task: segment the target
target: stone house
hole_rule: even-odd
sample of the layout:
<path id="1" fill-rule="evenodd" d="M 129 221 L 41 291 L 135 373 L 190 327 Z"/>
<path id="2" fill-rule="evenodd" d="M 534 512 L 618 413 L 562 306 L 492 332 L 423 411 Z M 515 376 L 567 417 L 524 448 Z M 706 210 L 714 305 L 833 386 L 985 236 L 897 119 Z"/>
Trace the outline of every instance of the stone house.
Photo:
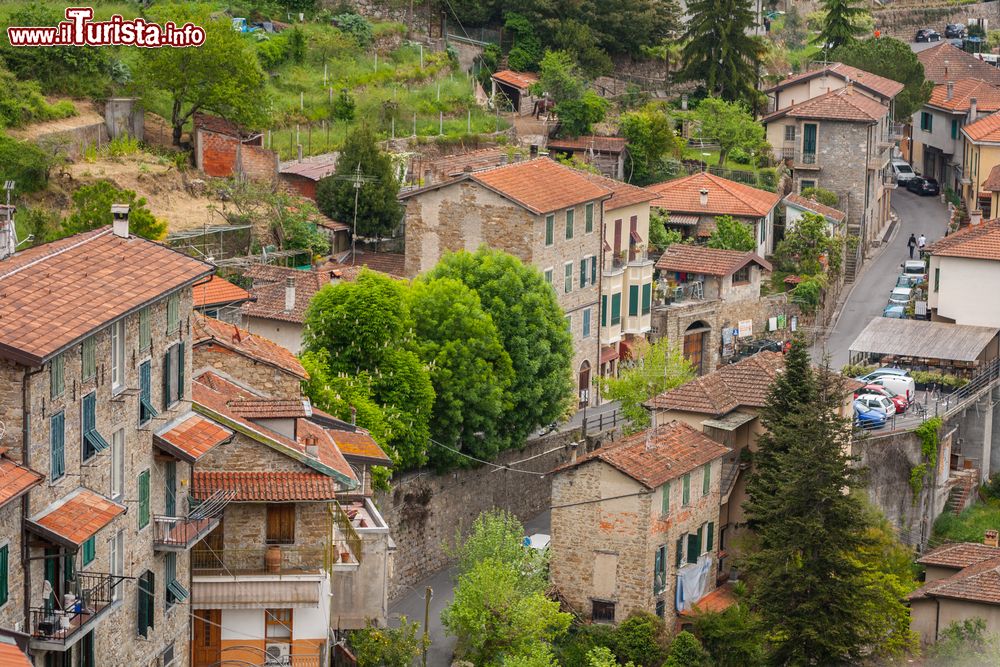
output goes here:
<path id="1" fill-rule="evenodd" d="M 966 125 L 975 122 L 980 115 L 1000 111 L 1000 87 L 979 79 L 963 78 L 935 85 L 929 100 L 912 117 L 912 146 L 911 163 L 921 175 L 938 180 L 942 188 L 949 187 L 960 193 L 964 159 L 962 128 Z"/>
<path id="2" fill-rule="evenodd" d="M 765 332 L 771 318 L 782 315 L 782 330 L 788 323 L 785 299 L 761 300 L 761 283 L 768 278 L 772 265 L 755 253 L 715 249 L 689 244 L 672 244 L 657 261 L 656 268 L 659 273 L 659 298 L 653 312 L 653 325 L 656 330 L 656 338 L 666 337 L 678 345 L 699 374 L 709 373 L 721 363 L 736 353 L 736 340 Z"/>
<path id="3" fill-rule="evenodd" d="M 768 97 L 768 109 L 769 113 L 812 99 L 821 95 L 853 85 L 857 91 L 892 109 L 894 105 L 894 99 L 904 88 L 902 83 L 841 63 L 834 62 L 825 64 L 805 72 L 788 77 L 763 92 Z"/>
<path id="4" fill-rule="evenodd" d="M 3 444 L 7 458 L 19 465 L 22 489 L 34 470 L 46 477 L 3 510 L 19 507 L 22 523 L 8 525 L 3 537 L 13 546 L 20 540 L 22 551 L 4 562 L 7 583 L 19 587 L 3 611 L 3 622 L 23 636 L 36 664 L 43 665 L 186 664 L 188 656 L 189 541 L 205 523 L 191 522 L 186 494 L 191 466 L 155 435 L 168 424 L 203 421 L 190 412 L 190 319 L 193 287 L 213 274 L 212 266 L 158 244 L 128 234 L 127 207 L 113 207 L 115 224 L 13 254 L 0 260 L 0 323 L 0 419 L 5 425 Z"/>
<path id="5" fill-rule="evenodd" d="M 209 317 L 225 321 L 238 326 L 242 319 L 240 306 L 251 300 L 251 295 L 244 289 L 214 274 L 210 280 L 195 287 L 193 291 L 193 307 L 195 311 Z"/>
<path id="6" fill-rule="evenodd" d="M 208 176 L 222 177 L 240 176 L 262 181 L 272 182 L 276 180 L 278 167 L 278 156 L 276 152 L 263 147 L 263 134 L 246 131 L 235 124 L 220 117 L 197 113 L 193 117 L 193 138 L 195 163 L 197 168 Z"/>
<path id="7" fill-rule="evenodd" d="M 928 271 L 927 299 L 932 318 L 936 321 L 992 327 L 1000 327 L 1000 300 L 993 298 L 984 298 L 980 287 L 1000 284 L 1000 218 L 967 227 L 932 243 L 927 249 L 930 255 Z"/>
<path id="8" fill-rule="evenodd" d="M 627 154 L 626 141 L 624 137 L 614 137 L 585 135 L 575 138 L 552 138 L 547 141 L 547 150 L 571 158 L 575 158 L 598 169 L 603 176 L 614 179 L 624 180 L 626 176 L 624 167 Z"/>
<path id="9" fill-rule="evenodd" d="M 1000 189 L 1000 169 L 996 168 L 1000 165 L 1000 113 L 995 113 L 978 119 L 961 127 L 963 158 L 963 172 L 960 180 L 961 190 L 960 194 L 970 214 L 978 211 L 980 217 L 987 218 L 993 217 L 994 192 Z"/>
<path id="10" fill-rule="evenodd" d="M 891 191 L 894 186 L 889 160 L 901 132 L 901 127 L 892 122 L 890 107 L 862 92 L 854 83 L 777 110 L 761 119 L 766 129 L 766 136 L 775 153 L 791 170 L 795 193 L 810 187 L 821 187 L 837 194 L 848 216 L 848 230 L 861 238 L 865 249 L 879 239 L 889 220 Z"/>
<path id="11" fill-rule="evenodd" d="M 756 253 L 762 257 L 770 254 L 774 247 L 774 212 L 781 198 L 777 194 L 755 188 L 705 172 L 698 172 L 689 176 L 648 186 L 646 187 L 657 195 L 650 205 L 668 215 L 667 227 L 681 232 L 685 238 L 691 238 L 700 243 L 705 242 L 715 230 L 715 218 L 727 214 L 750 227 L 757 244 Z"/>
<path id="12" fill-rule="evenodd" d="M 655 613 L 672 626 L 678 614 L 715 589 L 716 554 L 718 550 L 719 500 L 723 458 L 729 450 L 682 421 L 663 424 L 600 448 L 553 470 L 552 495 L 550 581 L 570 607 L 592 622 L 618 623 L 637 610 Z"/>
<path id="13" fill-rule="evenodd" d="M 25 626 L 24 600 L 25 592 L 24 570 L 20 565 L 24 537 L 21 521 L 21 515 L 23 500 L 30 490 L 43 482 L 45 476 L 18 463 L 4 452 L 0 457 L 0 479 L 4 480 L 0 493 L 0 571 L 4 576 L 0 581 L 0 637 L 5 632 L 23 633 Z"/>
<path id="14" fill-rule="evenodd" d="M 482 245 L 504 251 L 539 269 L 556 292 L 558 304 L 563 309 L 574 344 L 573 368 L 578 380 L 580 405 L 596 403 L 596 392 L 590 392 L 592 373 L 598 366 L 600 355 L 598 308 L 602 292 L 603 271 L 597 271 L 603 252 L 601 231 L 607 223 L 604 204 L 614 193 L 578 171 L 543 157 L 476 172 L 468 172 L 455 179 L 406 192 L 399 195 L 405 206 L 405 272 L 408 278 L 433 268 L 446 251 L 476 250 Z"/>
<path id="15" fill-rule="evenodd" d="M 944 544 L 924 554 L 916 562 L 926 568 L 925 584 L 908 596 L 911 619 L 911 630 L 918 634 L 923 645 L 934 644 L 950 624 L 978 618 L 986 622 L 986 634 L 1000 633 L 1000 595 L 997 590 L 1000 579 L 1000 547 L 965 542 Z"/>

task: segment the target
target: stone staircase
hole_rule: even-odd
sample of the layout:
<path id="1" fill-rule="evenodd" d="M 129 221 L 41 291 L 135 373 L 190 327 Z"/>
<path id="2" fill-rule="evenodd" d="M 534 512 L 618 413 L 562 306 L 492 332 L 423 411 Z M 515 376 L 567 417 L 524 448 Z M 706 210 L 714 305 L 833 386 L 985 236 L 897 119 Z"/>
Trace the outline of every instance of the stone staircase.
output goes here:
<path id="1" fill-rule="evenodd" d="M 949 480 L 952 485 L 944 510 L 958 515 L 974 501 L 977 490 L 979 478 L 979 470 L 974 468 L 954 472 Z"/>

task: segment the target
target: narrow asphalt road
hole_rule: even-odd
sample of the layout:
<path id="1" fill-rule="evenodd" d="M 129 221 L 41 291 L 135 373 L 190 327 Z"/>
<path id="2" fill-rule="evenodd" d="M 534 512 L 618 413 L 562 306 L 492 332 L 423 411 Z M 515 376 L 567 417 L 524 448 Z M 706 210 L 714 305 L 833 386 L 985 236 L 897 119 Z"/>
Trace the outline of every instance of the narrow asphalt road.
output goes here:
<path id="1" fill-rule="evenodd" d="M 414 585 L 401 597 L 391 604 L 389 609 L 390 625 L 396 626 L 400 617 L 405 616 L 409 622 L 418 621 L 422 632 L 425 607 L 425 589 L 429 586 L 433 591 L 429 614 L 429 625 L 430 645 L 427 655 L 427 665 L 431 667 L 444 667 L 451 664 L 452 656 L 455 646 L 455 638 L 447 635 L 441 621 L 441 612 L 453 601 L 455 580 L 457 572 L 454 566 L 439 571 L 426 579 Z M 550 512 L 547 510 L 525 523 L 525 535 L 549 532 Z"/>
<path id="2" fill-rule="evenodd" d="M 814 361 L 820 362 L 825 354 L 829 355 L 831 368 L 838 369 L 848 362 L 850 345 L 873 318 L 881 315 L 900 270 L 900 264 L 908 258 L 907 241 L 911 233 L 919 237 L 922 232 L 928 238 L 928 244 L 944 236 L 948 222 L 947 206 L 941 203 L 939 197 L 921 197 L 900 187 L 892 193 L 892 207 L 899 219 L 899 223 L 885 247 L 879 248 L 877 256 L 868 259 L 859 278 L 854 284 L 844 304 L 824 343 L 813 348 Z"/>

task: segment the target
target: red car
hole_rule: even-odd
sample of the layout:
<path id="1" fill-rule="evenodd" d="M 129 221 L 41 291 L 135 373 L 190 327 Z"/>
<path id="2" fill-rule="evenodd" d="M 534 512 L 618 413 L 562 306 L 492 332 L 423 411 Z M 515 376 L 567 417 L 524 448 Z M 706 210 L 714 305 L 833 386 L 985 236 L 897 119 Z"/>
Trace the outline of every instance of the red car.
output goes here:
<path id="1" fill-rule="evenodd" d="M 853 393 L 856 399 L 859 395 L 866 394 L 875 394 L 887 397 L 892 401 L 898 415 L 904 413 L 908 405 L 906 397 L 894 394 L 882 386 L 872 384 L 860 388 Z"/>

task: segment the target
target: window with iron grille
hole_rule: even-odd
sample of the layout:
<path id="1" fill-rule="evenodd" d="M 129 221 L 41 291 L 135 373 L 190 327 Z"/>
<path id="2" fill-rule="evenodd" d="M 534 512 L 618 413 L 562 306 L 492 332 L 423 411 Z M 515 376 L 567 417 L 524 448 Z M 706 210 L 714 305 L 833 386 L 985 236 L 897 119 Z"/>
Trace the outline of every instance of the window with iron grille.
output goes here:
<path id="1" fill-rule="evenodd" d="M 592 622 L 611 623 L 615 622 L 615 602 L 592 600 Z"/>

